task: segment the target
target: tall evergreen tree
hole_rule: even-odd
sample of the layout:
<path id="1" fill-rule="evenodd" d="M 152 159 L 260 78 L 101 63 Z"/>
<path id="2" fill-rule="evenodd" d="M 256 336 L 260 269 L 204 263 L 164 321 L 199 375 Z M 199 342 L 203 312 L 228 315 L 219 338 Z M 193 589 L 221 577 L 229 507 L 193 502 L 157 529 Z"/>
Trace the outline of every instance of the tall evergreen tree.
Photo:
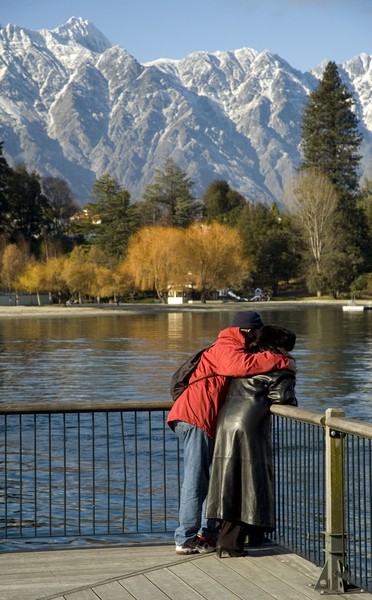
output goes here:
<path id="1" fill-rule="evenodd" d="M 270 288 L 273 295 L 277 295 L 279 280 L 286 280 L 297 275 L 297 270 L 299 259 L 297 252 L 292 243 L 293 237 L 290 220 L 284 215 L 280 214 L 275 203 L 270 207 L 260 203 L 247 202 L 241 212 L 238 227 L 242 241 L 242 249 L 244 257 L 252 262 L 251 274 L 253 287 L 261 287 Z"/>
<path id="2" fill-rule="evenodd" d="M 359 148 L 362 141 L 362 136 L 358 129 L 358 120 L 354 110 L 354 101 L 346 86 L 342 82 L 335 62 L 329 62 L 317 87 L 310 95 L 302 118 L 302 145 L 303 159 L 299 170 L 308 171 L 314 168 L 324 173 L 334 186 L 338 194 L 338 206 L 333 218 L 333 228 L 334 238 L 339 241 L 327 263 L 332 264 L 332 275 L 329 279 L 329 288 L 336 296 L 339 291 L 347 289 L 352 280 L 366 268 L 370 247 L 366 221 L 364 213 L 357 205 L 359 186 L 359 175 L 358 170 L 360 162 Z"/>
<path id="3" fill-rule="evenodd" d="M 372 179 L 365 178 L 358 203 L 358 205 L 363 211 L 365 213 L 368 225 L 369 233 L 372 237 Z"/>
<path id="4" fill-rule="evenodd" d="M 2 190 L 7 184 L 7 178 L 8 178 L 11 171 L 11 169 L 8 164 L 4 156 L 3 155 L 3 148 L 4 142 L 0 142 L 0 190 Z"/>
<path id="5" fill-rule="evenodd" d="M 3 147 L 4 143 L 0 141 L 0 232 L 3 233 L 6 229 L 6 216 L 8 212 L 8 205 L 6 191 L 9 185 L 9 180 L 12 170 L 9 166 L 3 154 Z"/>
<path id="6" fill-rule="evenodd" d="M 207 188 L 203 196 L 204 212 L 206 220 L 210 222 L 216 221 L 222 224 L 235 225 L 238 220 L 242 210 L 246 203 L 245 198 L 235 190 L 233 190 L 225 180 L 216 179 L 211 182 Z"/>
<path id="7" fill-rule="evenodd" d="M 341 196 L 348 193 L 352 194 L 358 191 L 358 169 L 361 157 L 358 152 L 362 140 L 362 136 L 358 129 L 358 120 L 356 115 L 353 111 L 354 101 L 346 86 L 342 83 L 337 66 L 334 62 L 329 62 L 320 81 L 318 86 L 310 95 L 302 119 L 302 144 L 303 160 L 300 169 L 307 169 L 313 167 L 323 170 Z"/>
<path id="8" fill-rule="evenodd" d="M 153 182 L 146 187 L 143 195 L 144 207 L 147 213 L 153 215 L 153 220 L 152 224 L 167 226 L 187 227 L 196 219 L 200 211 L 200 205 L 191 194 L 192 183 L 185 172 L 176 165 L 172 159 L 168 158 L 165 163 L 163 170 L 157 169 Z"/>
<path id="9" fill-rule="evenodd" d="M 118 181 L 107 174 L 103 174 L 100 178 L 96 180 L 93 190 L 93 195 L 97 200 L 97 202 L 88 204 L 86 208 L 92 224 L 91 231 L 93 241 L 109 256 L 115 259 L 121 259 L 125 257 L 127 249 L 128 239 L 133 234 L 137 227 L 136 213 L 133 207 L 130 203 L 130 195 Z"/>
<path id="10" fill-rule="evenodd" d="M 31 244 L 31 250 L 38 250 L 42 237 L 49 228 L 50 224 L 49 206 L 46 197 L 42 194 L 39 174 L 33 171 L 29 173 L 25 165 L 18 165 L 10 174 L 7 187 L 5 193 L 7 205 L 6 226 L 7 230 L 6 232 L 10 241 L 16 241 L 20 238 L 22 238 Z"/>

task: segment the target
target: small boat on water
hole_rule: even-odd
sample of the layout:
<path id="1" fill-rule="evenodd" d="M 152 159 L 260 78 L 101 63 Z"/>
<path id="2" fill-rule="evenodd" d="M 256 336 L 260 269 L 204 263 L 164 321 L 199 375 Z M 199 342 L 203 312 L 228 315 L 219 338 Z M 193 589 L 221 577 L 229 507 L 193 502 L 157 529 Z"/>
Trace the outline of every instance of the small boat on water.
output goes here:
<path id="1" fill-rule="evenodd" d="M 362 312 L 366 310 L 372 310 L 372 303 L 368 303 L 368 305 L 361 304 L 357 304 L 355 298 L 352 298 L 349 302 L 348 304 L 342 306 L 343 311 L 348 312 Z"/>

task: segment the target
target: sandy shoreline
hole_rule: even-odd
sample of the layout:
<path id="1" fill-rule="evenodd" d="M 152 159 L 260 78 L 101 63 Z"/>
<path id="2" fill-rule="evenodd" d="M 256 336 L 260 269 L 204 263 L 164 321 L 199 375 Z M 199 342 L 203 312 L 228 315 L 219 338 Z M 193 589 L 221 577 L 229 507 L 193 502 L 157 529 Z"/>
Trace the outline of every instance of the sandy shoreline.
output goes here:
<path id="1" fill-rule="evenodd" d="M 115 305 L 105 304 L 64 306 L 60 305 L 28 306 L 0 306 L 0 318 L 37 317 L 65 317 L 88 316 L 98 316 L 122 313 L 145 313 L 199 311 L 234 311 L 254 309 L 254 310 L 273 309 L 289 306 L 298 307 L 304 306 L 323 307 L 341 306 L 349 302 L 345 300 L 323 300 L 295 300 L 245 303 L 233 302 L 224 303 L 219 301 L 211 301 L 204 304 L 198 303 L 179 305 L 145 304 L 125 304 Z M 356 303 L 367 306 L 370 302 L 361 300 Z"/>

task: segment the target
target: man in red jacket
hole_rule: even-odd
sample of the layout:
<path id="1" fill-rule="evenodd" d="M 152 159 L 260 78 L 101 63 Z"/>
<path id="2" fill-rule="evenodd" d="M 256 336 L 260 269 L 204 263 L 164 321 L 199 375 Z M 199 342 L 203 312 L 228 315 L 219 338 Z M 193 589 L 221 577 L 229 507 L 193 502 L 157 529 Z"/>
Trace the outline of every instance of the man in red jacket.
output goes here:
<path id="1" fill-rule="evenodd" d="M 188 554 L 210 552 L 215 549 L 218 530 L 215 521 L 205 519 L 204 505 L 208 490 L 210 465 L 212 460 L 218 411 L 226 397 L 230 377 L 245 377 L 280 369 L 295 369 L 294 360 L 282 355 L 275 355 L 269 352 L 250 354 L 245 350 L 250 330 L 263 327 L 263 323 L 259 313 L 250 310 L 236 313 L 232 326 L 221 331 L 215 343 L 203 353 L 201 360 L 191 377 L 188 386 L 176 401 L 169 413 L 167 421 L 184 445 L 184 477 L 181 492 L 179 512 L 179 526 L 175 532 L 176 554 Z"/>

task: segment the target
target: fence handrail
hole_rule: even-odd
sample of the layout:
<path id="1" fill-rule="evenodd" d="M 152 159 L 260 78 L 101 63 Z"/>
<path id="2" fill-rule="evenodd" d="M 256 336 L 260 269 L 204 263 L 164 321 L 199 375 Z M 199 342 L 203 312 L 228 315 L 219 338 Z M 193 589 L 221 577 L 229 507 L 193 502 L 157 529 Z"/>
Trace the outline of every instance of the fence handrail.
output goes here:
<path id="1" fill-rule="evenodd" d="M 322 412 L 310 411 L 298 407 L 276 404 L 272 404 L 270 408 L 270 412 L 283 417 L 287 417 L 294 420 L 308 423 L 324 427 L 328 427 L 342 433 L 361 436 L 372 440 L 372 424 L 354 418 L 338 417 L 328 417 Z"/>
<path id="2" fill-rule="evenodd" d="M 172 401 L 123 401 L 110 402 L 89 402 L 85 401 L 73 402 L 68 401 L 62 402 L 22 402 L 7 404 L 0 404 L 0 415 L 9 414 L 41 414 L 103 412 L 158 411 L 156 410 L 169 411 L 173 405 Z M 322 427 L 326 426 L 344 433 L 362 436 L 372 440 L 372 424 L 352 418 L 340 417 L 331 417 L 326 419 L 324 412 L 319 412 L 291 406 L 278 404 L 272 404 L 269 411 L 273 414 Z"/>
<path id="3" fill-rule="evenodd" d="M 327 426 L 337 431 L 344 433 L 361 436 L 372 440 L 372 424 L 360 420 L 341 417 L 331 417 L 326 420 Z"/>
<path id="4" fill-rule="evenodd" d="M 74 402 L 52 402 L 37 403 L 39 402 L 22 402 L 7 404 L 0 404 L 0 415 L 9 414 L 56 414 L 85 412 L 116 412 L 147 411 L 170 410 L 173 404 L 171 401 L 153 401 L 135 402 L 131 401 L 99 402 L 88 402 L 84 401 Z"/>
<path id="5" fill-rule="evenodd" d="M 296 407 L 287 405 L 279 404 L 272 404 L 270 408 L 270 412 L 277 415 L 299 421 L 319 426 L 323 426 L 324 413 L 303 409 L 300 407 Z"/>

